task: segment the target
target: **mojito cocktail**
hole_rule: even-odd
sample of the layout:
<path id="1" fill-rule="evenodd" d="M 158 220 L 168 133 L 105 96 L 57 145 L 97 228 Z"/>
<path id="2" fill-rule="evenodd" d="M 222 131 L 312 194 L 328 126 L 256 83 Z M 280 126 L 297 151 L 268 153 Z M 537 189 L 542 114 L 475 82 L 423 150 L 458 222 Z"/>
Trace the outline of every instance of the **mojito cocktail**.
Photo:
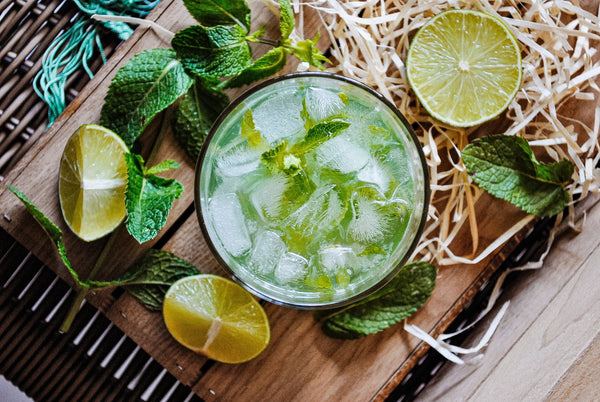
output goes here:
<path id="1" fill-rule="evenodd" d="M 320 73 L 299 73 L 276 78 L 255 87 L 237 100 L 218 119 L 206 141 L 198 163 L 196 182 L 196 205 L 202 229 L 210 247 L 223 266 L 249 290 L 261 297 L 279 304 L 302 308 L 320 308 L 338 306 L 367 295 L 385 284 L 406 261 L 420 237 L 429 201 L 428 177 L 422 151 L 410 127 L 394 106 L 373 90 L 355 81 L 339 76 Z"/>

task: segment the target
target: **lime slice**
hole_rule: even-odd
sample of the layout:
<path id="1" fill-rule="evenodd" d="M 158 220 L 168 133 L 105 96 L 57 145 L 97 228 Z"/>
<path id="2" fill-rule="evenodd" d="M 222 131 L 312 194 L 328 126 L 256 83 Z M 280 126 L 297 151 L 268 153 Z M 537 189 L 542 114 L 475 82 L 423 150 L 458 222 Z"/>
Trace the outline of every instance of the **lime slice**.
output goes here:
<path id="1" fill-rule="evenodd" d="M 264 350 L 270 339 L 270 329 L 267 317 L 263 309 L 253 296 L 233 281 L 216 275 L 203 274 L 180 279 L 171 286 L 165 296 L 163 308 L 163 315 L 166 326 L 171 334 L 179 343 L 196 352 L 218 361 L 226 363 L 242 363 L 254 358 Z"/>
<path id="2" fill-rule="evenodd" d="M 83 125 L 68 139 L 60 162 L 59 183 L 60 206 L 66 223 L 77 236 L 86 241 L 91 241 L 99 238 L 113 231 L 123 220 L 126 214 L 125 205 L 125 192 L 127 180 L 127 168 L 124 154 L 129 150 L 121 138 L 111 131 L 98 125 Z"/>
<path id="3" fill-rule="evenodd" d="M 433 117 L 452 126 L 463 127 L 473 126 L 494 118 L 507 108 L 519 89 L 522 76 L 521 55 L 518 43 L 509 29 L 500 19 L 478 11 L 470 10 L 450 10 L 434 16 L 417 32 L 409 48 L 406 63 L 406 68 L 408 80 L 420 102 Z"/>

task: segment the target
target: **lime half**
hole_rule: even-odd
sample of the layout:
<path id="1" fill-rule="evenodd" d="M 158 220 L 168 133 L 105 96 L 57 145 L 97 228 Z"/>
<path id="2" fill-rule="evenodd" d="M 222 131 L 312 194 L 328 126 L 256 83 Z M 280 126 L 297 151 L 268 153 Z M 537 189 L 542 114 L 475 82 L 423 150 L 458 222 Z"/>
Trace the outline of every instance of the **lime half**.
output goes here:
<path id="1" fill-rule="evenodd" d="M 203 274 L 183 278 L 174 283 L 166 293 L 163 306 L 163 316 L 167 329 L 179 343 L 196 352 L 218 361 L 226 363 L 242 363 L 255 357 L 263 351 L 270 341 L 270 328 L 266 314 L 256 299 L 247 291 L 233 281 L 216 275 Z"/>
<path id="2" fill-rule="evenodd" d="M 433 117 L 452 126 L 463 127 L 474 126 L 494 118 L 507 108 L 520 88 L 522 76 L 521 55 L 519 45 L 510 30 L 500 19 L 482 12 L 471 10 L 448 10 L 433 17 L 417 32 L 409 48 L 406 63 L 408 81 L 423 106 Z"/>
<path id="3" fill-rule="evenodd" d="M 67 224 L 76 235 L 86 241 L 91 241 L 99 238 L 111 232 L 122 222 L 126 215 L 125 202 L 125 192 L 127 181 L 127 168 L 124 154 L 128 152 L 128 148 L 120 137 L 113 132 L 103 127 L 96 125 L 83 125 L 68 139 L 60 162 L 59 183 L 59 193 L 61 210 Z"/>

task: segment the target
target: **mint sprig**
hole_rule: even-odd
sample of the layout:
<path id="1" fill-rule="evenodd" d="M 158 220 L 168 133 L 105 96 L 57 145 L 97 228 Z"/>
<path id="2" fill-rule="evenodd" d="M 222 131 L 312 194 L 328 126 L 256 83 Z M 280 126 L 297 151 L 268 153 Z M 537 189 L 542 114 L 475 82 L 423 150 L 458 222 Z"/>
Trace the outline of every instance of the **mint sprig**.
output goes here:
<path id="1" fill-rule="evenodd" d="M 564 210 L 570 199 L 569 195 L 564 187 L 571 178 L 574 171 L 573 164 L 566 159 L 548 164 L 539 163 L 535 158 L 529 144 L 522 138 L 517 136 L 495 135 L 475 140 L 462 151 L 462 159 L 473 180 L 484 190 L 497 197 L 507 201 L 529 213 L 540 217 L 547 216 L 552 216 Z"/>
<path id="2" fill-rule="evenodd" d="M 124 287 L 145 306 L 152 311 L 160 310 L 164 296 L 169 287 L 177 280 L 186 276 L 195 275 L 200 272 L 192 265 L 171 253 L 163 250 L 151 250 L 129 268 L 124 275 L 113 281 L 96 281 L 91 278 L 103 262 L 108 250 L 115 237 L 113 236 L 109 239 L 90 274 L 90 279 L 82 280 L 68 258 L 61 229 L 40 211 L 38 207 L 30 201 L 26 195 L 15 187 L 7 185 L 7 188 L 17 196 L 32 216 L 41 226 L 55 245 L 63 263 L 78 289 L 76 298 L 61 327 L 61 332 L 67 332 L 86 295 L 92 291 L 113 288 L 119 286 Z M 166 169 L 171 163 L 167 162 L 156 166 L 156 170 Z"/>
<path id="3" fill-rule="evenodd" d="M 384 287 L 370 296 L 360 301 L 345 307 L 329 310 L 318 311 L 314 313 L 314 318 L 319 321 L 323 321 L 322 329 L 325 334 L 333 338 L 354 339 L 379 332 L 409 317 L 421 307 L 429 297 L 433 291 L 437 274 L 437 270 L 434 265 L 424 262 L 415 262 L 405 265 L 393 279 Z"/>

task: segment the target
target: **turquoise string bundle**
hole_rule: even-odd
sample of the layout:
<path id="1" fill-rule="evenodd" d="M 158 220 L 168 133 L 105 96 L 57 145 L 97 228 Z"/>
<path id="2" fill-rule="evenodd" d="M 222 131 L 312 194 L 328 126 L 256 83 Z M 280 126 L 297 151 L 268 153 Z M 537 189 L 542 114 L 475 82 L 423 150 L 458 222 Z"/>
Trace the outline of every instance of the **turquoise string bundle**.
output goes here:
<path id="1" fill-rule="evenodd" d="M 98 22 L 91 19 L 93 14 L 106 15 L 116 15 L 143 18 L 158 4 L 159 0 L 72 0 L 81 11 L 73 21 L 72 26 L 55 38 L 43 55 L 41 68 L 34 79 L 33 84 L 34 89 L 38 95 L 48 106 L 48 112 L 49 126 L 59 116 L 66 106 L 65 89 L 68 79 L 78 70 L 83 69 L 91 79 L 94 75 L 88 63 L 97 49 L 103 62 L 107 61 L 100 38 L 100 30 L 104 27 L 116 34 L 120 40 L 125 40 L 133 33 L 133 29 L 125 22 L 107 21 Z"/>

